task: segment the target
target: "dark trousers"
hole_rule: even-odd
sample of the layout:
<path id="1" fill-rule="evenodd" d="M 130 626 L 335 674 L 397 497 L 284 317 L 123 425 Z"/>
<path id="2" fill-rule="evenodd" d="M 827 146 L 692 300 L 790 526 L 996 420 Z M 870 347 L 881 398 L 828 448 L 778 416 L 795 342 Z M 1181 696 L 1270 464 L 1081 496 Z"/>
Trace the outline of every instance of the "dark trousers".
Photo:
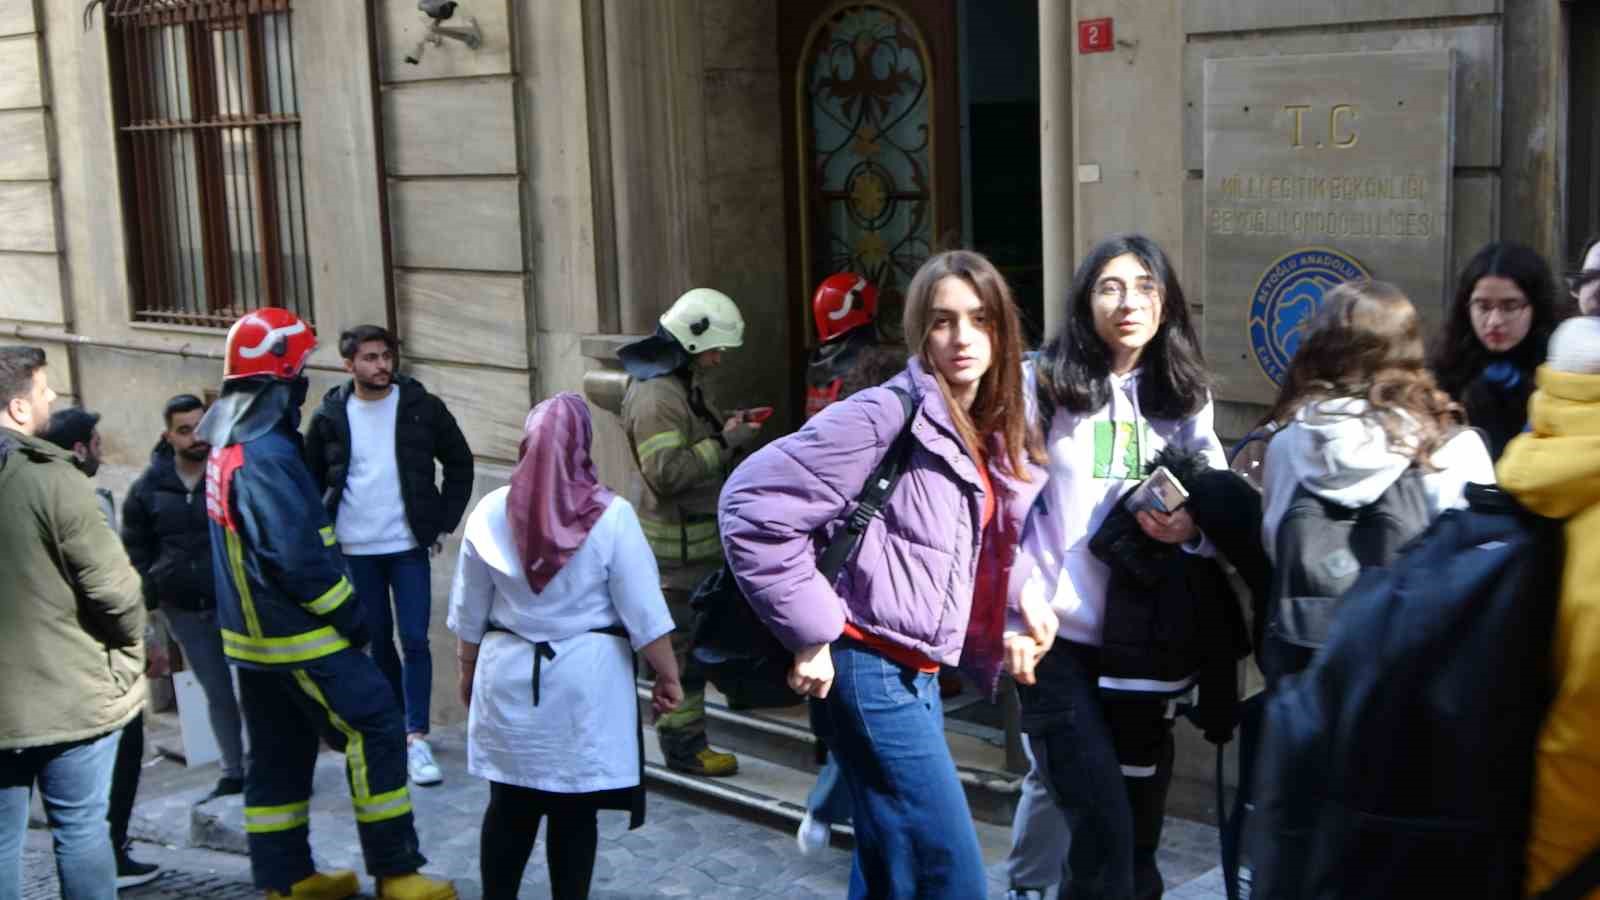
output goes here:
<path id="1" fill-rule="evenodd" d="M 129 824 L 136 797 L 142 765 L 145 742 L 143 713 L 128 722 L 122 731 L 112 773 L 107 820 L 109 824 L 112 845 L 120 855 L 128 843 Z"/>
<path id="2" fill-rule="evenodd" d="M 696 754 L 707 747 L 705 704 L 706 673 L 703 666 L 694 656 L 692 649 L 692 611 L 688 604 L 689 592 L 665 586 L 663 591 L 677 627 L 672 634 L 672 644 L 679 669 L 684 698 L 678 709 L 658 718 L 655 725 L 662 752 L 670 761 L 675 760 L 684 765 L 694 765 Z"/>
<path id="3" fill-rule="evenodd" d="M 553 900 L 581 900 L 588 897 L 597 850 L 598 836 L 596 808 L 587 795 L 559 794 L 490 781 L 490 801 L 485 813 L 480 836 L 480 869 L 484 900 L 515 900 L 529 858 L 536 841 L 541 819 L 550 820 L 546 833 L 546 856 Z"/>
<path id="4" fill-rule="evenodd" d="M 1036 689 L 1019 689 L 1026 719 L 1031 698 L 1036 706 L 1049 705 L 1048 725 L 1030 727 L 1029 748 L 1035 766 L 1070 834 L 1065 857 L 1071 880 L 1063 886 L 1059 896 L 1073 900 L 1159 900 L 1165 887 L 1156 863 L 1175 751 L 1166 699 L 1135 698 L 1107 700 L 1098 689 L 1098 652 L 1092 648 L 1061 645 L 1052 655 L 1051 678 Z M 1060 870 L 1051 860 L 1014 860 L 1011 868 L 1047 872 Z M 1014 827 L 1049 827 L 1048 815 L 1042 810 Z M 1018 836 L 1016 847 L 1039 846 Z M 1050 693 L 1046 698 L 1034 695 L 1042 688 Z"/>
<path id="5" fill-rule="evenodd" d="M 428 638 L 431 608 L 431 568 L 427 548 L 419 547 L 407 551 L 378 555 L 349 555 L 345 557 L 356 596 L 362 602 L 372 637 L 371 655 L 390 684 L 398 701 L 403 705 L 407 733 L 427 734 L 429 730 L 432 677 L 432 660 Z M 400 652 L 395 652 L 394 631 L 399 630 Z"/>
<path id="6" fill-rule="evenodd" d="M 415 873 L 425 862 L 418 846 L 407 783 L 405 733 L 395 696 L 374 662 L 361 652 L 347 649 L 295 669 L 239 668 L 240 701 L 252 748 L 245 781 L 245 827 L 256 886 L 287 893 L 292 885 L 315 872 L 309 842 L 310 798 L 320 736 L 344 753 L 359 837 L 369 874 L 378 877 Z"/>

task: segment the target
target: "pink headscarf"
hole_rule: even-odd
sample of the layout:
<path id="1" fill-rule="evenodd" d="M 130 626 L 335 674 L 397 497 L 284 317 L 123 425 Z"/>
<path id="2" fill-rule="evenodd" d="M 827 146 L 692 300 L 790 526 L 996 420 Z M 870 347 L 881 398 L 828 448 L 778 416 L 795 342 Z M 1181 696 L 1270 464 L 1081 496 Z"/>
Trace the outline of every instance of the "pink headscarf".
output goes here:
<path id="1" fill-rule="evenodd" d="M 615 495 L 598 481 L 591 456 L 592 426 L 588 407 L 579 395 L 567 391 L 538 404 L 526 417 L 520 459 L 511 477 L 506 513 L 527 581 L 536 592 L 541 592 L 578 550 Z"/>

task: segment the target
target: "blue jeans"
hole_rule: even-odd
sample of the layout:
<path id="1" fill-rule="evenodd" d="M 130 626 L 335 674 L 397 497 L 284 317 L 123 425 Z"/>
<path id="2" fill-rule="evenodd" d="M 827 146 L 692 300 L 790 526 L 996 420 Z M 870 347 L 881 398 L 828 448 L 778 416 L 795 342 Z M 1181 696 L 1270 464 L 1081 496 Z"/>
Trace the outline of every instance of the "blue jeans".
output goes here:
<path id="1" fill-rule="evenodd" d="M 392 554 L 346 556 L 356 596 L 363 603 L 372 638 L 372 657 L 404 706 L 407 733 L 428 733 L 432 682 L 432 662 L 428 638 L 431 607 L 431 574 L 427 547 Z M 403 662 L 394 645 L 394 632 L 398 625 Z M 393 599 L 393 615 L 390 606 L 391 590 Z"/>
<path id="2" fill-rule="evenodd" d="M 922 674 L 896 664 L 854 642 L 842 639 L 831 646 L 836 679 L 826 700 L 813 702 L 813 723 L 837 761 L 852 801 L 856 846 L 849 896 L 853 898 L 940 900 L 966 900 L 987 895 L 987 881 L 971 813 L 943 732 L 943 714 L 936 674 Z"/>
<path id="3" fill-rule="evenodd" d="M 21 858 L 33 785 L 37 780 L 51 829 L 61 893 L 63 900 L 116 900 L 116 861 L 107 820 L 112 771 L 123 729 L 89 740 L 0 752 L 0 900 L 18 900 L 21 895 L 22 871 Z"/>
<path id="4" fill-rule="evenodd" d="M 839 765 L 833 755 L 829 753 L 813 787 L 808 796 L 806 805 L 808 811 L 815 820 L 832 825 L 850 824 L 852 811 L 850 793 L 843 780 Z"/>
<path id="5" fill-rule="evenodd" d="M 190 667 L 201 687 L 207 702 L 210 726 L 220 751 L 222 774 L 226 777 L 242 779 L 244 774 L 243 726 L 234 691 L 231 669 L 224 654 L 216 609 L 196 611 L 168 608 L 164 612 L 169 629 L 177 640 Z"/>

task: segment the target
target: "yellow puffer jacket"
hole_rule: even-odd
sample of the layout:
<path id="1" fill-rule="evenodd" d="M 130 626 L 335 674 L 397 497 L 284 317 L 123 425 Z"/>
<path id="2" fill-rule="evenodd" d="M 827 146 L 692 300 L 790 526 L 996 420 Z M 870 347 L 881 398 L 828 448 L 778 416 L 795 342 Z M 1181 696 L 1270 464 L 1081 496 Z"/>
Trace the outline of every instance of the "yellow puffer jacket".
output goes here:
<path id="1" fill-rule="evenodd" d="M 1528 894 L 1544 891 L 1600 844 L 1600 679 L 1600 376 L 1557 372 L 1546 366 L 1538 371 L 1538 387 L 1530 406 L 1532 433 L 1518 436 L 1509 444 L 1498 465 L 1498 482 L 1530 509 L 1544 516 L 1565 520 L 1566 559 L 1553 657 L 1558 690 L 1539 739 L 1534 817 L 1528 855 Z M 1586 896 L 1600 899 L 1599 889 Z"/>

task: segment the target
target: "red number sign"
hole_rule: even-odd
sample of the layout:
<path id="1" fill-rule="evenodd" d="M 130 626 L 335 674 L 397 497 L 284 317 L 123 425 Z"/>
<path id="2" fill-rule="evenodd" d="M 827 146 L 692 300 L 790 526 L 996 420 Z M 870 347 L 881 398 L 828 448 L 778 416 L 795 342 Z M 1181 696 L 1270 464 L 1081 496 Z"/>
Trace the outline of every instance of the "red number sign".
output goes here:
<path id="1" fill-rule="evenodd" d="M 1078 23 L 1079 49 L 1080 53 L 1110 52 L 1114 48 L 1113 27 L 1113 20 L 1108 17 L 1083 20 Z"/>

